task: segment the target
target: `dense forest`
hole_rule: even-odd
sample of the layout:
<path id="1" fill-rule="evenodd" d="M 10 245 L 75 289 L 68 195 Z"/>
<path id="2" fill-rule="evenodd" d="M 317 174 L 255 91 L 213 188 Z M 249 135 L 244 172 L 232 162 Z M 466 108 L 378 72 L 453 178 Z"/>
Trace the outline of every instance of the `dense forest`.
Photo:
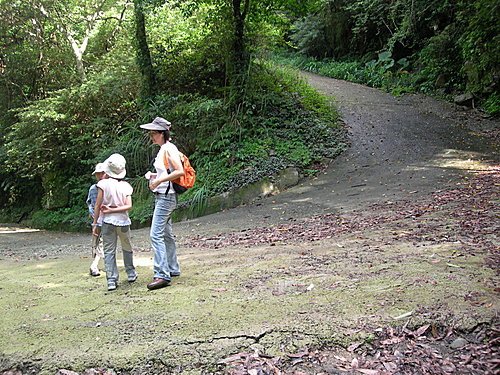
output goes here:
<path id="1" fill-rule="evenodd" d="M 116 151 L 127 158 L 127 175 L 134 188 L 134 206 L 131 216 L 135 223 L 146 223 L 151 216 L 151 198 L 144 178 L 156 151 L 138 125 L 161 115 L 173 123 L 173 140 L 191 159 L 197 171 L 197 185 L 180 199 L 200 208 L 207 197 L 259 180 L 293 164 L 305 175 L 314 174 L 318 161 L 337 156 L 347 145 L 331 104 L 298 78 L 296 67 L 381 88 L 395 93 L 420 92 L 479 107 L 494 117 L 499 112 L 498 65 L 500 52 L 499 5 L 496 0 L 182 0 L 163 1 L 153 0 L 0 0 L 0 107 L 0 221 L 25 221 L 37 227 L 83 229 L 87 224 L 85 201 L 94 165 Z"/>

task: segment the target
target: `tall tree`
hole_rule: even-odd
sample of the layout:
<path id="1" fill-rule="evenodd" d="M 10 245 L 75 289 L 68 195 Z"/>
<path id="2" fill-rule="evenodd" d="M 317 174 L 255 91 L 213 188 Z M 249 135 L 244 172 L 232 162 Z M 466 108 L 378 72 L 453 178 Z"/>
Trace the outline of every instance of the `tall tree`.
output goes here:
<path id="1" fill-rule="evenodd" d="M 135 30 L 135 39 L 136 53 L 138 65 L 143 78 L 142 96 L 149 97 L 153 94 L 156 83 L 156 76 L 152 62 L 151 55 L 147 40 L 146 25 L 143 0 L 134 0 Z"/>
<path id="2" fill-rule="evenodd" d="M 248 64 L 249 60 L 248 54 L 246 49 L 245 32 L 245 20 L 247 17 L 250 5 L 250 0 L 232 0 L 232 9 L 234 29 L 233 46 L 232 56 L 233 60 L 233 68 L 237 77 L 244 73 L 245 69 Z"/>
<path id="3" fill-rule="evenodd" d="M 102 22 L 108 19 L 116 19 L 121 23 L 125 14 L 124 10 L 127 6 L 127 2 L 122 3 L 120 0 L 88 0 L 84 2 L 78 2 L 74 3 L 58 1 L 39 0 L 34 4 L 43 16 L 49 19 L 62 34 L 69 43 L 75 59 L 76 68 L 80 81 L 84 82 L 86 75 L 83 58 L 87 49 L 90 37 L 96 33 Z M 110 13 L 105 16 L 106 12 Z"/>

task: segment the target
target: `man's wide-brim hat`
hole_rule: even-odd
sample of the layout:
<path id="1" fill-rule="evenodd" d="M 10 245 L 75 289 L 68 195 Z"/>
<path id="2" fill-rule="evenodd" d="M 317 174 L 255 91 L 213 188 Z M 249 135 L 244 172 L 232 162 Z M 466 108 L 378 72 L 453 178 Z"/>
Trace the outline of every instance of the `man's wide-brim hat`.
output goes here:
<path id="1" fill-rule="evenodd" d="M 165 119 L 160 117 L 156 117 L 151 123 L 140 125 L 140 128 L 148 130 L 152 130 L 163 131 L 170 130 L 171 124 L 170 122 Z"/>
<path id="2" fill-rule="evenodd" d="M 125 170 L 126 160 L 122 155 L 115 153 L 110 156 L 103 164 L 105 165 L 105 172 L 109 177 L 119 179 L 123 179 L 126 174 L 126 168 Z"/>

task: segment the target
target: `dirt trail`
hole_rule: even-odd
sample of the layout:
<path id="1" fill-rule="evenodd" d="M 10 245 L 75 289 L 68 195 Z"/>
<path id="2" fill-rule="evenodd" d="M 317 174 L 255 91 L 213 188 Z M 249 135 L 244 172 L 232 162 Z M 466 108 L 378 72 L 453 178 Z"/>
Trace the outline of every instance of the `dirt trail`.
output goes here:
<path id="1" fill-rule="evenodd" d="M 276 196 L 264 199 L 252 205 L 244 206 L 218 214 L 206 216 L 178 226 L 178 232 L 183 234 L 191 230 L 207 234 L 271 225 L 293 219 L 328 213 L 337 213 L 362 209 L 373 203 L 402 200 L 411 200 L 427 195 L 431 192 L 455 185 L 467 171 L 484 169 L 486 165 L 499 162 L 498 145 L 494 139 L 481 137 L 481 132 L 499 128 L 498 122 L 482 118 L 479 114 L 461 109 L 453 105 L 421 96 L 412 95 L 396 98 L 386 93 L 360 85 L 310 74 L 303 74 L 309 83 L 321 92 L 334 98 L 349 131 L 351 147 L 333 162 L 324 173 L 310 181 L 306 181 Z"/>

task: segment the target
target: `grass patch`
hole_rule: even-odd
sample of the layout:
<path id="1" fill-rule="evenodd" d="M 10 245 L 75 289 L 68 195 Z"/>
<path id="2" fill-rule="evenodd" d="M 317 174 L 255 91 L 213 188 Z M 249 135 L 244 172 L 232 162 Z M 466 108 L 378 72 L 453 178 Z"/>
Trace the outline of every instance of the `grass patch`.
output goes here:
<path id="1" fill-rule="evenodd" d="M 150 253 L 136 253 L 136 262 L 139 278 L 136 283 L 128 284 L 122 267 L 118 291 L 107 293 L 104 275 L 94 279 L 87 274 L 89 258 L 69 258 L 23 261 L 3 260 L 0 265 L 0 281 L 2 286 L 0 336 L 1 355 L 13 361 L 30 360 L 40 364 L 40 373 L 53 373 L 59 368 L 70 368 L 78 372 L 94 366 L 124 370 L 137 369 L 146 364 L 155 364 L 160 357 L 162 366 L 174 374 L 182 370 L 213 369 L 217 361 L 235 352 L 248 351 L 256 343 L 267 353 L 274 355 L 297 352 L 304 346 L 319 346 L 336 343 L 346 346 L 354 340 L 369 338 L 368 332 L 381 325 L 401 323 L 393 318 L 413 310 L 412 323 L 427 321 L 425 315 L 418 316 L 418 309 L 433 308 L 452 313 L 465 325 L 488 317 L 488 311 L 463 298 L 473 291 L 488 294 L 481 281 L 491 276 L 491 271 L 482 267 L 482 257 L 470 257 L 460 260 L 459 268 L 450 268 L 445 261 L 453 251 L 452 244 L 416 248 L 409 243 L 377 247 L 377 251 L 370 251 L 356 240 L 347 238 L 340 249 L 336 241 L 328 240 L 313 244 L 208 250 L 185 249 L 179 256 L 183 268 L 181 278 L 175 278 L 171 287 L 152 292 L 145 287 L 152 274 Z M 429 262 L 437 257 L 444 260 L 438 263 Z"/>

